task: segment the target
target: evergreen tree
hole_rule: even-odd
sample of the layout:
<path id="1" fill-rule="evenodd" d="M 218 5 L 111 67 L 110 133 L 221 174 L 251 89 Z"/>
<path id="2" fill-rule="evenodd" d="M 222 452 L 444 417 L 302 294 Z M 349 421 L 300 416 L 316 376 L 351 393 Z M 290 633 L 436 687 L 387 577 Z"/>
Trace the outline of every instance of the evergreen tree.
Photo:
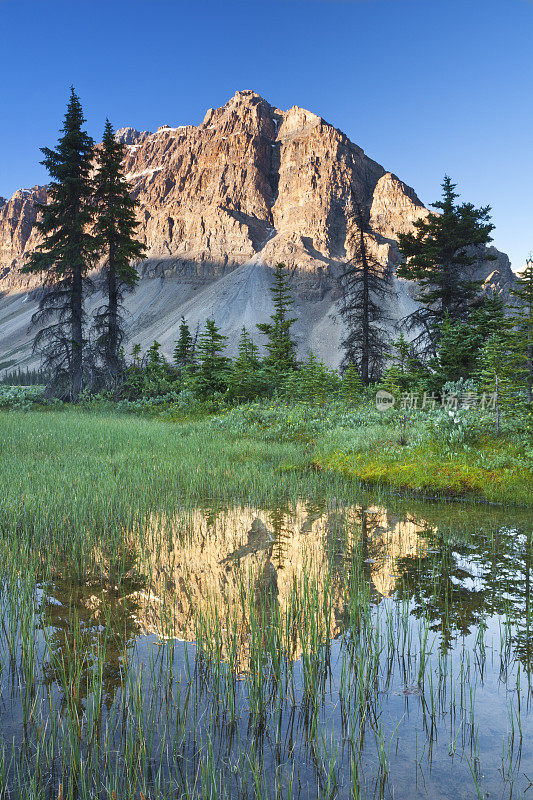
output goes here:
<path id="1" fill-rule="evenodd" d="M 257 325 L 258 330 L 267 336 L 267 342 L 266 346 L 267 354 L 264 360 L 265 367 L 279 376 L 287 373 L 297 368 L 296 346 L 291 337 L 291 328 L 297 317 L 289 317 L 289 311 L 293 301 L 286 273 L 286 266 L 282 263 L 278 263 L 274 270 L 274 282 L 271 290 L 275 310 L 270 323 L 262 323 Z"/>
<path id="2" fill-rule="evenodd" d="M 33 317 L 33 323 L 48 323 L 36 334 L 34 348 L 41 353 L 43 369 L 49 374 L 55 392 L 76 401 L 82 389 L 84 360 L 83 311 L 84 294 L 88 286 L 87 272 L 94 262 L 98 244 L 97 239 L 90 229 L 93 218 L 93 187 L 90 175 L 94 142 L 82 128 L 85 121 L 79 99 L 72 87 L 60 139 L 56 149 L 42 148 L 44 159 L 41 163 L 46 167 L 52 179 L 48 187 L 48 204 L 40 206 L 40 217 L 35 226 L 43 238 L 23 269 L 27 273 L 44 273 L 44 288 L 37 313 Z"/>
<path id="3" fill-rule="evenodd" d="M 429 383 L 430 387 L 438 392 L 446 382 L 454 382 L 474 376 L 477 370 L 482 346 L 493 333 L 504 330 L 510 331 L 512 324 L 509 316 L 506 312 L 503 298 L 496 294 L 487 294 L 481 298 L 479 306 L 473 310 L 466 321 L 453 321 L 447 313 L 439 328 L 439 336 L 436 347 L 437 355 L 429 364 L 433 371 Z"/>
<path id="4" fill-rule="evenodd" d="M 364 211 L 352 192 L 353 213 L 349 224 L 351 228 L 349 235 L 353 249 L 353 255 L 345 266 L 340 278 L 342 295 L 341 314 L 347 333 L 342 345 L 344 353 L 341 369 L 345 369 L 352 365 L 357 366 L 362 382 L 366 385 L 378 378 L 381 372 L 386 349 L 386 336 L 383 326 L 389 320 L 384 309 L 391 287 L 389 269 L 371 257 L 367 242 L 369 231 L 368 212 Z"/>
<path id="5" fill-rule="evenodd" d="M 102 146 L 97 150 L 94 198 L 97 211 L 95 230 L 101 255 L 105 256 L 103 271 L 107 301 L 96 312 L 94 323 L 96 334 L 96 352 L 103 365 L 106 381 L 115 384 L 123 367 L 120 357 L 120 349 L 123 338 L 122 303 L 124 292 L 134 288 L 138 280 L 137 272 L 132 262 L 143 257 L 145 253 L 143 245 L 135 239 L 135 231 L 139 224 L 135 219 L 136 202 L 130 195 L 122 164 L 125 156 L 125 146 L 116 139 L 112 124 L 106 119 Z"/>
<path id="6" fill-rule="evenodd" d="M 186 319 L 182 316 L 179 329 L 179 337 L 175 347 L 173 355 L 176 366 L 183 371 L 192 365 L 194 361 L 194 341 L 192 336 Z"/>
<path id="7" fill-rule="evenodd" d="M 158 371 L 165 362 L 164 356 L 161 352 L 161 343 L 155 340 L 146 352 L 144 359 L 146 365 L 146 369 L 150 371 Z"/>
<path id="8" fill-rule="evenodd" d="M 508 329 L 510 321 L 509 316 L 506 312 L 506 306 L 502 295 L 494 294 L 487 294 L 482 297 L 478 306 L 471 314 L 468 321 L 475 330 L 480 340 L 480 346 L 483 341 L 502 326 Z"/>
<path id="9" fill-rule="evenodd" d="M 484 338 L 481 334 L 479 328 L 470 321 L 453 321 L 447 314 L 440 326 L 437 348 L 437 357 L 431 365 L 434 370 L 436 387 L 438 391 L 446 382 L 455 382 L 462 378 L 469 378 L 475 370 L 478 353 Z M 484 319 L 480 318 L 480 326 L 484 326 Z"/>
<path id="10" fill-rule="evenodd" d="M 224 392 L 227 388 L 229 374 L 229 359 L 223 355 L 227 337 L 221 334 L 213 319 L 207 319 L 204 331 L 201 334 L 198 342 L 197 353 L 198 369 L 194 379 L 194 388 L 200 397 L 207 398 L 216 392 Z"/>
<path id="11" fill-rule="evenodd" d="M 178 374 L 174 367 L 169 364 L 161 351 L 161 344 L 155 339 L 142 358 L 139 344 L 135 345 L 132 352 L 133 360 L 131 364 L 124 369 L 124 378 L 121 384 L 121 393 L 128 399 L 134 399 L 152 397 L 160 397 L 175 391 L 179 388 L 177 382 Z"/>
<path id="12" fill-rule="evenodd" d="M 28 386 L 41 385 L 47 383 L 46 376 L 38 369 L 31 369 L 25 368 L 23 372 L 20 367 L 10 372 L 4 372 L 0 378 L 0 383 L 6 385 L 19 385 Z"/>
<path id="13" fill-rule="evenodd" d="M 526 388 L 527 399 L 530 404 L 533 400 L 533 256 L 526 261 L 526 267 L 517 277 L 516 285 L 511 289 L 511 295 L 514 300 L 515 314 L 514 319 L 518 336 L 519 348 L 522 357 Z"/>
<path id="14" fill-rule="evenodd" d="M 311 350 L 308 357 L 298 370 L 289 373 L 283 384 L 283 391 L 290 398 L 295 398 L 315 403 L 322 403 L 338 395 L 340 383 L 338 374 L 316 358 Z"/>
<path id="15" fill-rule="evenodd" d="M 516 335 L 510 324 L 504 327 L 492 332 L 481 348 L 477 377 L 480 390 L 484 393 L 486 405 L 495 407 L 496 433 L 500 433 L 500 420 L 502 407 L 508 407 L 513 405 L 517 399 L 517 387 L 516 383 L 518 358 Z"/>
<path id="16" fill-rule="evenodd" d="M 133 345 L 132 352 L 132 359 L 133 359 L 132 363 L 134 367 L 140 367 L 141 363 L 141 344 L 137 343 Z"/>
<path id="17" fill-rule="evenodd" d="M 490 206 L 477 209 L 470 203 L 457 204 L 455 186 L 446 175 L 442 185 L 443 191 L 442 199 L 432 205 L 441 213 L 431 213 L 414 222 L 414 232 L 399 235 L 399 247 L 405 261 L 396 270 L 399 277 L 416 281 L 419 286 L 419 302 L 423 306 L 405 319 L 408 329 L 422 329 L 415 340 L 421 350 L 435 353 L 441 326 L 447 314 L 452 321 L 466 320 L 480 293 L 481 283 L 464 275 L 480 259 L 476 249 L 492 241 L 490 234 L 494 227 L 490 220 Z M 483 261 L 491 257 L 483 252 Z"/>
<path id="18" fill-rule="evenodd" d="M 383 388 L 393 392 L 398 391 L 406 391 L 412 389 L 414 384 L 422 377 L 417 360 L 414 355 L 412 344 L 405 339 L 402 332 L 397 340 L 393 341 L 388 355 L 389 359 L 389 365 L 384 374 L 382 384 Z"/>
<path id="19" fill-rule="evenodd" d="M 348 402 L 356 402 L 361 400 L 363 393 L 363 384 L 359 375 L 359 373 L 355 364 L 351 364 L 342 372 L 341 391 L 342 395 Z"/>
<path id="20" fill-rule="evenodd" d="M 267 375 L 261 364 L 258 352 L 258 348 L 253 341 L 243 325 L 240 338 L 237 357 L 233 363 L 228 380 L 229 395 L 233 400 L 248 401 L 267 393 L 270 383 Z"/>

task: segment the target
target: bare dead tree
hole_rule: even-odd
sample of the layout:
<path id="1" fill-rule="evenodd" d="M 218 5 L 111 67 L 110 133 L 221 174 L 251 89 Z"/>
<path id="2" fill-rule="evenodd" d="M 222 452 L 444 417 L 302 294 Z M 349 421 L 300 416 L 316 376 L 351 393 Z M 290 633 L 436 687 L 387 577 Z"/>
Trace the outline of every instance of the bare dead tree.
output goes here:
<path id="1" fill-rule="evenodd" d="M 346 329 L 346 335 L 342 343 L 344 355 L 341 367 L 343 371 L 351 365 L 356 367 L 363 383 L 367 385 L 380 377 L 387 349 L 387 337 L 385 327 L 389 319 L 387 312 L 387 301 L 392 290 L 390 272 L 387 264 L 383 264 L 374 258 L 368 246 L 368 238 L 371 233 L 368 212 L 357 199 L 352 189 L 348 234 L 348 244 L 353 252 L 351 257 L 346 263 L 340 278 L 342 296 L 340 312 Z"/>

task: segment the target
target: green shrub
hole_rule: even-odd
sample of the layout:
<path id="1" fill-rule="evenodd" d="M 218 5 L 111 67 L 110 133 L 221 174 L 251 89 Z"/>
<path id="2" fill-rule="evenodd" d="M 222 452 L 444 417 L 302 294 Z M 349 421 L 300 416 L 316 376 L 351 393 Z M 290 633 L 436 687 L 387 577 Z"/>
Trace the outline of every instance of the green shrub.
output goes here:
<path id="1" fill-rule="evenodd" d="M 14 409 L 29 410 L 37 406 L 47 404 L 44 395 L 44 386 L 23 386 L 25 385 L 10 386 L 0 385 L 0 408 L 7 409 Z"/>

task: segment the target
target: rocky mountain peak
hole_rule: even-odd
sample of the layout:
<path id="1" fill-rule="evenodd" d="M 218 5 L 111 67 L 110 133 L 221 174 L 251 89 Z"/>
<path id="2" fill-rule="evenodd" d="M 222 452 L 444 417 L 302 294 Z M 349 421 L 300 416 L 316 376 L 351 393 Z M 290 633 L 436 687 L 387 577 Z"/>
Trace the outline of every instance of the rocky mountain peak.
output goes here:
<path id="1" fill-rule="evenodd" d="M 152 134 L 150 131 L 143 131 L 141 132 L 131 127 L 125 127 L 118 129 L 115 133 L 115 139 L 125 145 L 133 145 L 142 141 Z"/>
<path id="2" fill-rule="evenodd" d="M 129 127 L 118 129 L 116 137 L 126 145 L 125 174 L 138 205 L 139 234 L 146 246 L 147 258 L 139 267 L 142 280 L 132 303 L 131 335 L 141 341 L 155 338 L 171 347 L 181 314 L 202 324 L 206 316 L 213 314 L 226 333 L 236 332 L 243 322 L 252 327 L 269 314 L 269 269 L 282 260 L 292 272 L 301 312 L 301 340 L 332 364 L 337 360 L 339 325 L 335 319 L 336 275 L 350 252 L 350 199 L 353 192 L 369 211 L 372 234 L 368 243 L 392 271 L 399 260 L 397 235 L 410 229 L 415 220 L 428 213 L 413 189 L 369 157 L 343 133 L 316 114 L 298 106 L 282 111 L 251 90 L 240 90 L 221 108 L 209 109 L 201 125 L 161 125 L 154 134 Z M 34 225 L 38 212 L 36 202 L 46 202 L 46 187 L 19 191 L 0 207 L 0 291 L 20 294 L 36 285 L 37 279 L 22 275 L 19 270 L 38 241 Z M 497 262 L 484 262 L 482 253 L 474 277 L 502 290 L 514 279 L 507 258 L 499 253 Z M 391 314 L 400 317 L 413 303 L 411 289 L 402 281 Z M 28 340 L 20 329 L 19 341 Z M 150 287 L 158 287 L 156 300 Z M 142 291 L 148 304 L 143 308 Z"/>

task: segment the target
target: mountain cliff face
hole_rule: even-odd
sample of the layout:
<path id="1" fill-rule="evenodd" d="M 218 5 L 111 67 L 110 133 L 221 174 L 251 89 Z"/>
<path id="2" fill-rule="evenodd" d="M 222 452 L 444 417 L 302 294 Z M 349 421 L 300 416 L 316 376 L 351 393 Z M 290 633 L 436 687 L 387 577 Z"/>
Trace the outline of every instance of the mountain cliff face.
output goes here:
<path id="1" fill-rule="evenodd" d="M 149 344 L 156 337 L 170 353 L 182 313 L 194 327 L 212 314 L 233 343 L 234 335 L 243 323 L 252 328 L 271 314 L 269 287 L 272 265 L 283 260 L 292 271 L 299 318 L 297 334 L 302 351 L 311 347 L 333 366 L 339 362 L 338 344 L 342 336 L 335 303 L 337 297 L 336 276 L 347 255 L 347 214 L 351 189 L 369 210 L 375 251 L 394 270 L 398 260 L 396 237 L 427 211 L 413 190 L 370 158 L 341 132 L 311 112 L 295 107 L 282 112 L 251 91 L 240 91 L 222 108 L 208 110 L 201 126 L 160 127 L 155 134 L 122 127 L 116 135 L 126 146 L 125 172 L 139 207 L 139 234 L 146 244 L 148 258 L 138 266 L 141 279 L 138 289 L 128 298 L 128 340 Z M 17 191 L 10 200 L 0 202 L 0 351 L 0 362 L 30 362 L 27 323 L 35 303 L 31 290 L 39 283 L 35 277 L 21 276 L 20 270 L 38 240 L 33 226 L 38 212 L 35 202 L 46 202 L 46 187 Z M 473 271 L 496 290 L 503 290 L 513 279 L 508 258 L 491 248 L 498 260 L 481 261 Z M 392 316 L 400 317 L 413 307 L 412 286 L 396 280 L 396 294 L 391 301 Z"/>

